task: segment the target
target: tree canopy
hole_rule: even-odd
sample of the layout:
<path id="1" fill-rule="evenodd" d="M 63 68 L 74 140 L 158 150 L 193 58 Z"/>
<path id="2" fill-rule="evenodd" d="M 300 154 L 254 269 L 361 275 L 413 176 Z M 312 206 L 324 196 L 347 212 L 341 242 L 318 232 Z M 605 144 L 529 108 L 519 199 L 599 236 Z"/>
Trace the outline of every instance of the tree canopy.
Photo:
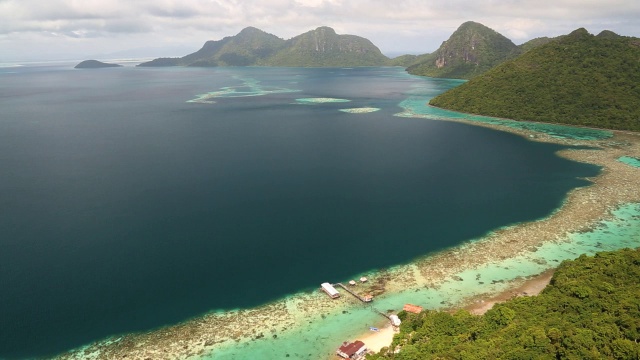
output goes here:
<path id="1" fill-rule="evenodd" d="M 426 311 L 416 315 L 402 311 L 399 315 L 402 319 L 401 332 L 395 336 L 391 348 L 385 348 L 378 354 L 367 356 L 371 360 L 389 359 L 402 360 L 427 359 L 640 359 L 640 250 L 624 249 L 619 251 L 599 253 L 592 257 L 584 255 L 575 260 L 563 262 L 555 273 L 551 282 L 540 295 L 531 297 L 519 297 L 495 306 L 483 316 L 474 316 L 463 310 L 453 313 L 433 311 Z"/>
<path id="2" fill-rule="evenodd" d="M 570 34 L 530 50 L 517 58 L 503 63 L 462 85 L 431 100 L 430 105 L 468 113 L 521 120 L 560 123 L 602 128 L 626 130 L 640 130 L 640 39 L 618 36 L 593 36 L 583 29 L 578 29 Z"/>

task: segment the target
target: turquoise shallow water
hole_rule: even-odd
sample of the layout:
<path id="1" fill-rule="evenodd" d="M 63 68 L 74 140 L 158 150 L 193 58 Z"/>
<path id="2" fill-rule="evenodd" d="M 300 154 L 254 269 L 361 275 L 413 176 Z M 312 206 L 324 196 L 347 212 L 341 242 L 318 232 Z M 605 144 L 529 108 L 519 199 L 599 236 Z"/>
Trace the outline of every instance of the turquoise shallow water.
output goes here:
<path id="1" fill-rule="evenodd" d="M 298 92 L 299 90 L 275 85 L 265 86 L 259 81 L 253 78 L 240 76 L 233 76 L 233 79 L 241 82 L 239 85 L 223 87 L 218 90 L 198 95 L 195 99 L 190 100 L 187 102 L 200 103 L 215 103 L 215 98 L 229 98 L 252 97 L 274 94 L 282 94 Z"/>
<path id="2" fill-rule="evenodd" d="M 463 83 L 463 80 L 441 79 L 434 79 L 428 84 L 420 84 L 415 86 L 408 98 L 400 103 L 400 106 L 406 110 L 397 116 L 418 117 L 422 117 L 436 119 L 462 119 L 471 121 L 503 126 L 518 129 L 534 131 L 546 134 L 556 138 L 564 139 L 587 140 L 599 140 L 609 138 L 613 135 L 610 131 L 603 130 L 573 127 L 555 124 L 525 122 L 460 113 L 439 108 L 432 107 L 428 105 L 429 100 L 443 92 L 443 88 L 454 86 Z"/>
<path id="3" fill-rule="evenodd" d="M 639 159 L 632 157 L 627 156 L 623 156 L 618 159 L 619 161 L 631 166 L 633 166 L 639 168 L 640 168 L 640 159 Z"/>
<path id="4" fill-rule="evenodd" d="M 239 343 L 221 349 L 200 359 L 212 360 L 223 359 L 246 360 L 258 358 L 267 359 L 291 358 L 296 359 L 321 359 L 331 355 L 344 340 L 352 340 L 365 333 L 370 326 L 382 327 L 387 323 L 384 318 L 372 311 L 372 307 L 385 311 L 389 309 L 399 310 L 406 302 L 432 309 L 446 308 L 466 298 L 485 293 L 498 292 L 506 288 L 508 282 L 521 277 L 528 277 L 558 266 L 563 260 L 574 259 L 583 254 L 592 255 L 600 251 L 640 247 L 640 204 L 627 204 L 613 211 L 613 218 L 599 223 L 592 231 L 581 233 L 572 233 L 563 241 L 548 243 L 538 247 L 536 251 L 502 261 L 485 264 L 479 268 L 466 270 L 456 274 L 462 281 L 449 279 L 439 289 L 429 288 L 408 288 L 402 292 L 384 295 L 375 299 L 372 306 L 355 304 L 311 320 L 308 324 L 288 333 L 280 334 L 277 339 L 270 338 Z M 397 267 L 389 271 L 406 271 L 406 267 Z"/>

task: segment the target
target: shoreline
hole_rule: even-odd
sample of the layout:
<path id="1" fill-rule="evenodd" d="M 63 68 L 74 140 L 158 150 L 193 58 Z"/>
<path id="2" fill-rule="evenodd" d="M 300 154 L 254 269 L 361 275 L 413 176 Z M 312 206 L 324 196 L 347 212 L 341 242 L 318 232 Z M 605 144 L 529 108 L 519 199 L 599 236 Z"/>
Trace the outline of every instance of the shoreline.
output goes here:
<path id="1" fill-rule="evenodd" d="M 543 133 L 462 119 L 445 119 L 517 134 L 530 140 L 577 146 L 589 146 L 589 149 L 562 149 L 558 155 L 572 160 L 602 166 L 602 172 L 590 180 L 592 185 L 572 190 L 558 209 L 545 218 L 535 221 L 501 228 L 479 239 L 471 239 L 463 245 L 435 254 L 424 256 L 390 271 L 380 271 L 372 285 L 384 289 L 384 294 L 398 294 L 409 289 L 437 289 L 461 272 L 476 270 L 485 265 L 534 253 L 541 245 L 566 241 L 569 235 L 593 230 L 601 221 L 613 218 L 612 211 L 625 204 L 640 203 L 640 170 L 617 160 L 621 156 L 640 157 L 640 134 L 616 131 L 612 131 L 613 137 L 602 140 L 559 139 Z M 261 339 L 271 337 L 280 339 L 286 336 L 292 336 L 293 330 L 349 310 L 355 307 L 353 299 L 343 297 L 337 301 L 327 301 L 326 296 L 315 292 L 267 304 L 257 308 L 219 313 L 211 313 L 171 326 L 147 332 L 114 337 L 59 355 L 59 359 L 81 359 L 126 358 L 130 359 L 161 358 L 207 358 L 234 346 L 246 345 Z M 464 298 L 459 302 L 442 304 L 443 309 L 470 306 L 474 310 L 472 301 L 482 298 L 486 302 L 496 301 L 524 285 L 520 280 L 518 285 L 509 283 L 501 289 L 474 297 Z M 338 344 L 323 344 L 326 353 Z M 547 269 L 557 267 L 548 264 Z"/>
<path id="2" fill-rule="evenodd" d="M 463 309 L 474 315 L 482 315 L 492 308 L 496 304 L 505 302 L 513 298 L 521 296 L 536 296 L 546 288 L 555 272 L 555 267 L 544 272 L 521 281 L 515 281 L 502 291 L 496 294 L 487 294 L 466 300 L 467 305 L 457 306 L 450 309 L 443 309 L 443 311 L 454 312 L 458 310 Z M 384 347 L 389 347 L 393 340 L 393 336 L 397 333 L 391 325 L 387 325 L 378 332 L 363 333 L 356 338 L 364 342 L 369 350 L 377 353 Z M 331 358 L 337 359 L 335 356 Z"/>
<path id="3" fill-rule="evenodd" d="M 540 220 L 499 229 L 481 240 L 483 242 L 498 241 L 488 248 L 498 250 L 499 244 L 507 245 L 517 241 L 521 245 L 526 244 L 522 240 L 532 231 L 560 224 L 559 234 L 554 234 L 553 230 L 544 231 L 545 237 L 549 241 L 562 241 L 562 236 L 572 232 L 588 232 L 598 222 L 610 219 L 612 210 L 624 204 L 640 201 L 640 186 L 632 186 L 634 180 L 640 173 L 640 169 L 636 169 L 637 174 L 633 174 L 632 166 L 622 163 L 617 159 L 623 156 L 637 157 L 640 153 L 640 134 L 630 131 L 580 127 L 585 129 L 609 131 L 613 134 L 611 138 L 600 140 L 582 140 L 557 138 L 545 133 L 461 118 L 439 119 L 428 118 L 437 121 L 451 121 L 489 128 L 494 130 L 507 132 L 521 136 L 531 141 L 573 146 L 597 146 L 601 149 L 565 149 L 558 152 L 558 156 L 585 163 L 602 166 L 602 172 L 598 176 L 588 179 L 593 183 L 586 187 L 575 189 L 569 193 L 561 206 L 546 218 Z M 440 309 L 446 311 L 464 309 L 475 315 L 482 315 L 492 308 L 495 304 L 504 302 L 518 296 L 537 296 L 550 282 L 557 267 L 553 267 L 545 271 L 522 281 L 515 281 L 507 285 L 507 288 L 497 293 L 489 293 L 467 299 L 462 303 L 447 309 Z M 382 334 L 378 336 L 364 333 L 360 336 L 373 342 L 377 353 L 382 348 L 381 344 L 390 345 L 393 337 L 389 338 Z M 588 213 L 582 214 L 577 210 L 580 205 L 588 205 Z M 526 241 L 533 247 L 547 241 L 543 240 Z M 617 190 L 624 190 L 620 196 L 610 196 Z M 452 255 L 464 258 L 454 250 Z M 625 189 L 627 180 L 632 189 Z M 635 187 L 635 196 L 630 194 Z M 571 127 L 565 124 L 552 124 Z M 468 254 L 475 251 L 467 249 Z M 424 116 L 412 114 L 419 118 Z M 594 153 L 601 150 L 602 154 Z M 445 275 L 442 270 L 439 275 Z"/>
<path id="4" fill-rule="evenodd" d="M 542 273 L 525 280 L 521 284 L 515 283 L 502 292 L 495 295 L 495 296 L 476 299 L 470 304 L 461 308 L 474 315 L 482 315 L 492 308 L 496 304 L 505 302 L 516 297 L 525 296 L 537 296 L 543 291 L 550 282 L 555 272 L 556 268 L 552 268 Z"/>

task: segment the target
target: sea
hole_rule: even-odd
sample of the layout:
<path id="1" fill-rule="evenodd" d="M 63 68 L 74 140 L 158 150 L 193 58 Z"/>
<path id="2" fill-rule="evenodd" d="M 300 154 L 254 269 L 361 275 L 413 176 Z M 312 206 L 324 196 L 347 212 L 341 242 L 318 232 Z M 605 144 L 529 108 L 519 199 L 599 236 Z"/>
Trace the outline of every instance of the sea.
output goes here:
<path id="1" fill-rule="evenodd" d="M 67 62 L 0 66 L 0 359 L 47 357 L 116 335 L 154 330 L 208 313 L 251 308 L 317 289 L 320 283 L 342 281 L 360 273 L 380 271 L 479 238 L 499 228 L 546 217 L 558 209 L 570 190 L 589 185 L 587 178 L 600 174 L 598 166 L 571 161 L 556 155 L 567 146 L 536 142 L 510 133 L 438 119 L 463 116 L 427 107 L 428 99 L 463 82 L 412 76 L 399 67 L 343 68 L 139 68 L 75 69 Z M 607 132 L 546 125 L 541 131 L 567 137 L 609 137 Z M 227 358 L 251 358 L 251 348 L 233 350 Z"/>

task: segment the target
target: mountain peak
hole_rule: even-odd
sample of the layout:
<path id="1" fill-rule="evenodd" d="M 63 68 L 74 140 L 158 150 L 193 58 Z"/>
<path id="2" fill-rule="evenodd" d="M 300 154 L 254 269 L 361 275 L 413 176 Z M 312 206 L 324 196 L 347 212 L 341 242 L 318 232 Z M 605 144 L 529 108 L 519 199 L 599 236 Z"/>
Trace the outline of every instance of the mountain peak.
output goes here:
<path id="1" fill-rule="evenodd" d="M 584 28 L 579 28 L 566 35 L 571 38 L 578 39 L 593 36 Z"/>
<path id="2" fill-rule="evenodd" d="M 484 25 L 480 23 L 472 21 L 467 21 L 463 23 L 458 27 L 458 30 L 466 28 L 475 27 L 489 28 Z"/>
<path id="3" fill-rule="evenodd" d="M 239 32 L 241 33 L 247 31 L 252 31 L 263 32 L 262 30 L 252 26 L 248 26 L 244 28 Z"/>
<path id="4" fill-rule="evenodd" d="M 333 28 L 326 26 L 321 26 L 317 28 L 313 31 L 320 32 L 325 32 L 331 34 L 336 34 L 335 30 Z"/>
<path id="5" fill-rule="evenodd" d="M 409 72 L 416 75 L 423 75 L 437 77 L 462 78 L 469 78 L 479 74 L 491 68 L 501 62 L 518 54 L 520 50 L 512 41 L 494 30 L 476 22 L 470 21 L 464 23 L 432 54 L 422 62 L 408 68 Z"/>
<path id="6" fill-rule="evenodd" d="M 602 38 L 615 39 L 623 37 L 612 31 L 608 30 L 603 30 L 597 35 L 595 35 L 599 38 Z"/>
<path id="7" fill-rule="evenodd" d="M 240 31 L 237 35 L 247 35 L 264 34 L 265 32 L 257 28 L 250 26 L 248 27 L 246 27 Z"/>

